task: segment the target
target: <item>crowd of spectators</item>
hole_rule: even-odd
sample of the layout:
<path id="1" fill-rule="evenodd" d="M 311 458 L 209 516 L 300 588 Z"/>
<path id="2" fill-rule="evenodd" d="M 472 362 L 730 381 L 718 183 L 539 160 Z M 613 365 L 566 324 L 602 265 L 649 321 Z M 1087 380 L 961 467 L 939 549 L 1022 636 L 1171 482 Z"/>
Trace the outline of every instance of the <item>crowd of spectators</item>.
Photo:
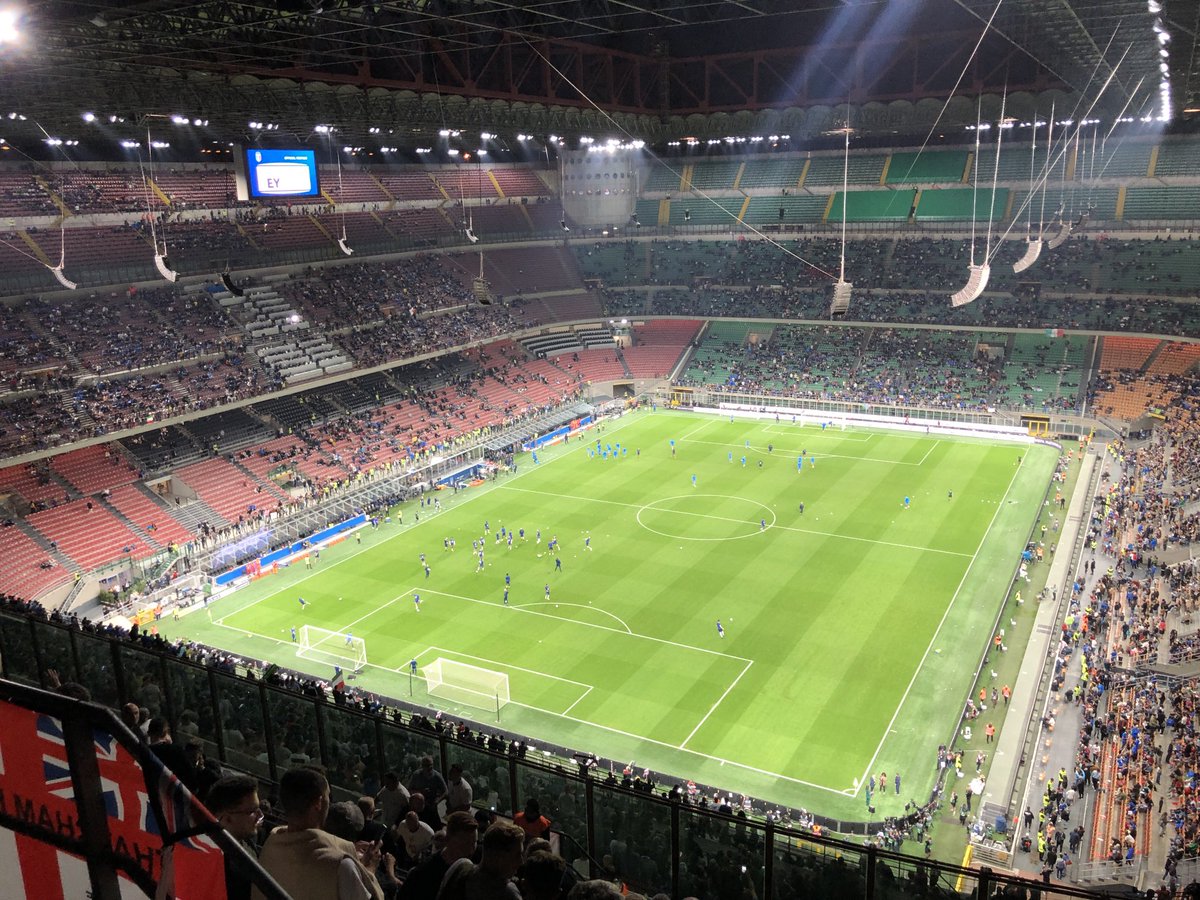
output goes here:
<path id="1" fill-rule="evenodd" d="M 621 244 L 575 244 L 583 276 L 599 278 L 609 287 L 635 286 L 731 286 L 774 285 L 800 291 L 825 287 L 840 267 L 841 239 L 816 237 L 801 241 L 665 239 Z M 1039 282 L 1043 291 L 1078 294 L 1135 293 L 1150 296 L 1191 296 L 1200 286 L 1200 270 L 1180 263 L 1199 249 L 1193 240 L 1138 240 L 1072 239 L 1053 251 L 1045 250 L 1032 270 L 1017 276 L 1010 267 L 1024 249 L 1024 242 L 1016 242 L 1012 251 L 1002 248 L 993 263 L 988 291 L 1016 295 L 1022 283 Z M 930 290 L 935 284 L 948 294 L 962 286 L 970 259 L 968 243 L 960 239 L 928 238 L 853 239 L 847 245 L 845 278 L 861 291 Z"/>
<path id="2" fill-rule="evenodd" d="M 1166 420 L 1152 435 L 1111 442 L 1105 450 L 1101 483 L 1084 536 L 1085 557 L 1074 581 L 1061 632 L 1052 689 L 1082 712 L 1074 775 L 1069 784 L 1076 798 L 1097 787 L 1100 793 L 1088 846 L 1089 856 L 1121 867 L 1143 861 L 1150 849 L 1152 829 L 1170 841 L 1162 882 L 1165 890 L 1177 890 L 1176 861 L 1200 852 L 1200 808 L 1193 802 L 1194 710 L 1200 687 L 1195 680 L 1171 680 L 1146 674 L 1149 666 L 1183 660 L 1196 645 L 1197 634 L 1190 626 L 1200 591 L 1200 576 L 1187 550 L 1199 534 L 1194 450 L 1200 427 L 1193 408 L 1197 386 L 1190 376 L 1172 376 L 1184 402 L 1166 412 Z M 1039 816 L 1041 823 L 1058 808 L 1053 802 Z"/>

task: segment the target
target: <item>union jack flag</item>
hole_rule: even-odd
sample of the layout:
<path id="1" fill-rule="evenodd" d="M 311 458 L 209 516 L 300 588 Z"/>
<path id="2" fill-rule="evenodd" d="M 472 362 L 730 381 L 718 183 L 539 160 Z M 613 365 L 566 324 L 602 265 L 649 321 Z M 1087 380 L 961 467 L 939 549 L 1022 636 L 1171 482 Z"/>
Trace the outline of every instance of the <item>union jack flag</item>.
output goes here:
<path id="1" fill-rule="evenodd" d="M 177 840 L 179 833 L 212 823 L 212 818 L 169 770 L 150 754 L 144 769 L 136 754 L 103 729 L 93 729 L 91 745 L 99 775 L 108 828 L 114 851 L 127 860 L 131 870 L 139 868 L 157 885 L 160 900 L 225 900 L 223 853 L 207 835 L 195 834 Z M 80 818 L 62 721 L 54 717 L 0 701 L 0 789 L 29 829 L 80 837 Z M 38 840 L 35 835 L 1 832 L 0 837 L 0 870 L 19 870 L 26 898 L 54 900 L 80 896 L 88 880 L 86 867 L 79 858 Z"/>

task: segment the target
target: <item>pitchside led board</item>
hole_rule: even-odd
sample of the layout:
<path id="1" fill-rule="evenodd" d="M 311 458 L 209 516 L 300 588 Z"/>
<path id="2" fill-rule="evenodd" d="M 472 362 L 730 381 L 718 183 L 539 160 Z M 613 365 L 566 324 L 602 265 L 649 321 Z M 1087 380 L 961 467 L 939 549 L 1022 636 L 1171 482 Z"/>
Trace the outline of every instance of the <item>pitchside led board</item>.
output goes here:
<path id="1" fill-rule="evenodd" d="M 320 189 L 315 151 L 310 149 L 279 149 L 239 148 L 235 152 L 235 175 L 237 198 L 241 201 L 260 199 L 310 198 L 320 196 Z"/>

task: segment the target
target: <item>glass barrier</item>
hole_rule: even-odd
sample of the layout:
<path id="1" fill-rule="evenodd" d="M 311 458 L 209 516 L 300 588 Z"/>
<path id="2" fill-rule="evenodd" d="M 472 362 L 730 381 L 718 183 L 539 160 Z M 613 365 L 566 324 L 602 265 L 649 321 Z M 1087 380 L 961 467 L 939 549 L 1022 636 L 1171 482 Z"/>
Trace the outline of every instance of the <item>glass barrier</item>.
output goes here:
<path id="1" fill-rule="evenodd" d="M 671 869 L 672 835 L 671 808 L 668 804 L 651 803 L 635 791 L 615 790 L 597 790 L 593 793 L 595 853 L 606 873 L 612 873 L 646 895 L 671 891 Z"/>
<path id="2" fill-rule="evenodd" d="M 214 682 L 216 690 L 217 720 L 221 733 L 225 761 L 236 768 L 260 777 L 269 777 L 271 773 L 267 748 L 266 729 L 259 684 L 216 672 Z"/>
<path id="3" fill-rule="evenodd" d="M 69 632 L 47 622 L 34 621 L 33 625 L 43 670 L 54 670 L 57 674 L 60 683 L 80 682 Z"/>
<path id="4" fill-rule="evenodd" d="M 209 756 L 273 783 L 290 766 L 317 762 L 325 766 L 338 799 L 376 793 L 385 772 L 394 771 L 407 784 L 425 755 L 443 772 L 459 763 L 473 789 L 474 805 L 510 815 L 534 797 L 555 831 L 564 834 L 564 852 L 580 869 L 620 878 L 648 896 L 658 892 L 707 900 L 841 896 L 892 898 L 928 896 L 935 885 L 944 894 L 966 895 L 982 887 L 990 891 L 1015 881 L 979 870 L 885 852 L 760 821 L 724 816 L 650 792 L 627 790 L 580 773 L 568 762 L 540 758 L 518 759 L 463 739 L 335 704 L 329 700 L 150 651 L 127 641 L 0 613 L 0 661 L 8 678 L 34 685 L 44 676 L 38 660 L 87 686 L 97 700 L 117 706 L 117 696 L 172 718 L 177 741 L 200 740 Z M 1042 897 L 1096 896 L 1073 886 L 1022 881 L 1018 890 L 1040 889 Z"/>
<path id="5" fill-rule="evenodd" d="M 380 785 L 379 753 L 374 722 L 364 715 L 335 706 L 323 705 L 317 710 L 324 720 L 321 735 L 321 757 L 331 784 L 336 785 L 343 799 L 356 800 L 365 793 L 377 793 Z"/>
<path id="6" fill-rule="evenodd" d="M 220 758 L 218 735 L 219 731 L 208 670 L 169 659 L 167 663 L 167 684 L 176 716 L 173 726 L 173 732 L 189 739 L 198 739 L 203 743 L 207 757 Z"/>
<path id="7" fill-rule="evenodd" d="M 29 620 L 0 616 L 0 654 L 3 658 L 3 670 L 6 676 L 12 680 L 31 686 L 41 686 L 41 678 L 34 644 L 30 637 L 31 629 Z"/>
<path id="8" fill-rule="evenodd" d="M 679 819 L 679 884 L 682 894 L 704 900 L 721 900 L 725 898 L 764 897 L 765 855 L 766 838 L 764 826 L 743 820 L 719 818 L 692 808 L 681 808 Z"/>
<path id="9" fill-rule="evenodd" d="M 321 760 L 317 737 L 317 723 L 316 706 L 311 699 L 300 697 L 283 690 L 267 686 L 267 702 L 268 726 L 272 743 L 271 755 L 273 767 L 272 780 L 277 782 L 280 775 L 290 767 Z"/>
<path id="10" fill-rule="evenodd" d="M 119 688 L 110 644 L 79 632 L 70 633 L 74 642 L 78 661 L 78 679 L 90 692 L 93 701 L 112 708 L 120 707 Z"/>
<path id="11" fill-rule="evenodd" d="M 167 714 L 165 696 L 163 692 L 165 683 L 163 676 L 163 657 L 136 648 L 125 644 L 117 644 L 124 699 L 148 710 L 151 717 L 159 717 Z"/>
<path id="12" fill-rule="evenodd" d="M 514 812 L 509 760 L 492 754 L 458 740 L 446 742 L 447 779 L 450 766 L 457 763 L 462 766 L 465 780 L 472 786 L 473 806 L 491 809 L 501 815 L 512 816 Z"/>

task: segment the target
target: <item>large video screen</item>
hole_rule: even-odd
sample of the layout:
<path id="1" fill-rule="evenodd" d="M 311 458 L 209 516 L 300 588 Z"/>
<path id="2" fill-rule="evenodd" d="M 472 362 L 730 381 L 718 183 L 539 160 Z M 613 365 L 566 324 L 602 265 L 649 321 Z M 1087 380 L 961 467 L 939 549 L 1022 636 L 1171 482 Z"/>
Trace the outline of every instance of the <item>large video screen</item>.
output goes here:
<path id="1" fill-rule="evenodd" d="M 303 149 L 271 149 L 245 148 L 244 156 L 249 197 L 258 198 L 314 197 L 320 194 L 315 150 Z"/>

